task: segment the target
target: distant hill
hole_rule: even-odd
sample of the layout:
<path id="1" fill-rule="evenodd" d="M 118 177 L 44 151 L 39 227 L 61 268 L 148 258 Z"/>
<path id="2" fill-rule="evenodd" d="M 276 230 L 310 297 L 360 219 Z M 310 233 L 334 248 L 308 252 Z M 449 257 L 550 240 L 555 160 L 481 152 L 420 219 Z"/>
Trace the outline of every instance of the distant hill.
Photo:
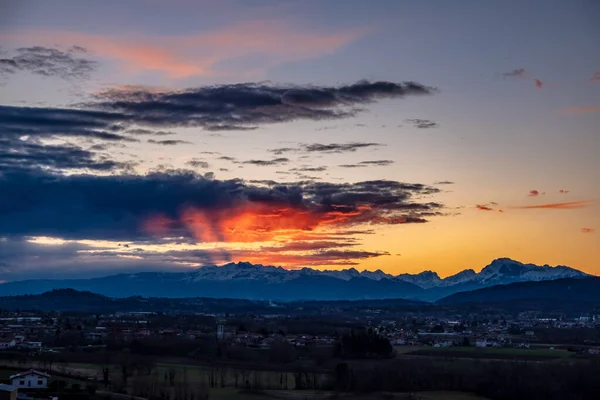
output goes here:
<path id="1" fill-rule="evenodd" d="M 533 301 L 576 303 L 600 303 L 600 278 L 594 277 L 586 277 L 584 278 L 568 278 L 549 281 L 531 282 L 525 282 L 494 286 L 471 291 L 456 293 L 446 297 L 437 301 L 437 304 L 444 305 L 452 305 L 468 303 L 486 303 L 524 301 Z"/>
<path id="2" fill-rule="evenodd" d="M 369 300 L 307 301 L 275 303 L 271 301 L 242 300 L 238 299 L 194 298 L 149 298 L 143 297 L 113 298 L 97 294 L 69 289 L 57 289 L 42 294 L 32 295 L 8 296 L 0 297 L 0 309 L 9 310 L 15 310 L 73 312 L 162 312 L 225 313 L 266 313 L 270 314 L 282 312 L 286 314 L 321 314 L 324 308 L 354 310 L 364 308 L 383 307 L 399 310 L 429 309 L 434 306 L 429 303 L 399 299 Z"/>
<path id="3" fill-rule="evenodd" d="M 280 267 L 257 265 L 243 262 L 231 263 L 221 266 L 208 266 L 185 272 L 153 272 L 113 275 L 101 278 L 61 280 L 28 280 L 0 284 L 0 295 L 40 294 L 55 289 L 69 288 L 119 298 L 134 296 L 177 298 L 203 297 L 293 301 L 304 300 L 347 300 L 400 298 L 433 301 L 455 293 L 496 285 L 530 281 L 540 281 L 588 276 L 582 272 L 569 267 L 525 264 L 506 258 L 502 258 L 493 261 L 478 273 L 472 270 L 465 270 L 442 280 L 435 272 L 427 271 L 417 274 L 403 274 L 395 276 L 379 271 L 358 271 L 353 268 L 342 270 L 317 270 L 309 268 L 290 270 Z"/>

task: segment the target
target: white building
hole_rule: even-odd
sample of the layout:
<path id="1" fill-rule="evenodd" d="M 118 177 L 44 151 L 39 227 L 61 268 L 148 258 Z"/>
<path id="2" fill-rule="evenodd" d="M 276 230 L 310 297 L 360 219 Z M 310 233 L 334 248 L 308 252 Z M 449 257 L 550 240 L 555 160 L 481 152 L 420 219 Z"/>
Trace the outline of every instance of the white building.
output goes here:
<path id="1" fill-rule="evenodd" d="M 9 376 L 13 386 L 17 388 L 47 388 L 50 375 L 36 370 L 31 369 L 11 376 Z"/>
<path id="2" fill-rule="evenodd" d="M 4 339 L 0 339 L 0 349 L 6 349 L 10 348 L 15 347 L 16 343 L 15 339 L 10 339 L 2 338 Z"/>

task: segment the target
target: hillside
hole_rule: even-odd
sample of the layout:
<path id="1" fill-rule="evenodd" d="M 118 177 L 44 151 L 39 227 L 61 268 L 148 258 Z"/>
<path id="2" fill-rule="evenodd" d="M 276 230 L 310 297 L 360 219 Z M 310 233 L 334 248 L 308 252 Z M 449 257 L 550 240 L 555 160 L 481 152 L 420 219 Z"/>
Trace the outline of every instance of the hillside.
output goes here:
<path id="1" fill-rule="evenodd" d="M 437 304 L 444 305 L 450 305 L 468 303 L 493 303 L 497 302 L 539 300 L 550 302 L 579 303 L 600 303 L 600 278 L 592 277 L 585 278 L 570 278 L 548 281 L 515 283 L 506 285 L 499 285 L 465 292 L 455 293 L 437 301 Z"/>

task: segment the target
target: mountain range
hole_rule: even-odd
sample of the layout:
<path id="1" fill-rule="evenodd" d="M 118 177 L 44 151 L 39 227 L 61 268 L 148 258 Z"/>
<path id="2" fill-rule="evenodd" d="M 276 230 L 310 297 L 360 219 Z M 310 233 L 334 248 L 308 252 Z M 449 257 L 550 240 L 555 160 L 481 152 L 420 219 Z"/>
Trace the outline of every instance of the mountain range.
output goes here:
<path id="1" fill-rule="evenodd" d="M 526 264 L 506 258 L 501 258 L 493 261 L 478 273 L 471 269 L 465 270 L 443 279 L 435 272 L 425 271 L 418 274 L 389 275 L 380 270 L 360 272 L 353 268 L 337 271 L 329 270 L 321 271 L 308 268 L 290 270 L 280 267 L 257 265 L 244 262 L 226 264 L 222 266 L 206 266 L 187 272 L 150 272 L 112 275 L 100 278 L 51 280 L 31 280 L 8 282 L 0 285 L 0 295 L 7 296 L 30 294 L 39 294 L 56 289 L 72 289 L 92 292 L 116 298 L 135 296 L 174 298 L 197 297 L 228 298 L 263 300 L 344 300 L 400 298 L 417 300 L 434 301 L 455 293 L 518 282 L 541 281 L 569 278 L 581 278 L 589 275 L 570 267 Z"/>

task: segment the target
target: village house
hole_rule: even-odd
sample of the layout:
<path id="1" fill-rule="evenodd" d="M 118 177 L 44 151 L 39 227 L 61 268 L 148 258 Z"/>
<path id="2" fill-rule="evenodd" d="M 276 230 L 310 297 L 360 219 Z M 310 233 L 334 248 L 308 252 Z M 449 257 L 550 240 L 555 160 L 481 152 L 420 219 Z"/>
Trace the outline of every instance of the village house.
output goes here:
<path id="1" fill-rule="evenodd" d="M 7 349 L 15 347 L 16 343 L 15 339 L 13 338 L 0 338 L 0 350 L 3 349 Z"/>
<path id="2" fill-rule="evenodd" d="M 48 380 L 50 379 L 50 375 L 36 370 L 30 369 L 30 370 L 18 373 L 9 377 L 11 381 L 13 386 L 17 388 L 34 388 L 38 389 L 42 388 L 44 389 L 48 387 Z"/>
<path id="3" fill-rule="evenodd" d="M 4 384 L 0 384 L 0 400 L 15 400 L 17 399 L 18 389 L 15 387 L 10 385 Z"/>

